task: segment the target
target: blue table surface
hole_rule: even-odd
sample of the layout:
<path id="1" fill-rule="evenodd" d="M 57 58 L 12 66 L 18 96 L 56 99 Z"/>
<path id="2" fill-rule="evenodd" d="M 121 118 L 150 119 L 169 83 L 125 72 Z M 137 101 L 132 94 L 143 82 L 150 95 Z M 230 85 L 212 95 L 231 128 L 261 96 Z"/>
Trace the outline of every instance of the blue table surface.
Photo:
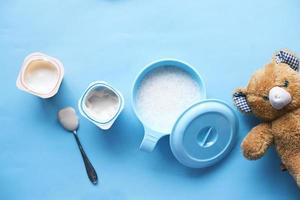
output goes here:
<path id="1" fill-rule="evenodd" d="M 134 0 L 54 0 L 42 1 L 2 0 L 0 4 L 0 77 L 1 88 L 0 113 L 0 200 L 24 200 L 103 199 L 107 200 L 190 199 L 274 199 L 291 200 L 300 198 L 300 192 L 291 176 L 286 172 L 281 172 L 279 167 L 280 161 L 272 148 L 261 160 L 253 162 L 243 158 L 239 145 L 246 134 L 258 121 L 254 117 L 238 114 L 240 125 L 237 144 L 226 159 L 214 166 L 206 169 L 189 169 L 179 164 L 171 153 L 167 137 L 162 139 L 153 153 L 140 152 L 138 148 L 143 136 L 143 127 L 135 116 L 131 107 L 131 88 L 136 75 L 147 64 L 160 58 L 174 58 L 186 61 L 195 67 L 205 80 L 209 98 L 217 98 L 225 101 L 232 106 L 231 94 L 235 87 L 246 85 L 249 78 L 254 71 L 269 61 L 274 51 L 286 47 L 300 53 L 300 1 L 296 0 L 229 0 L 225 1 L 165 0 L 138 1 Z M 124 110 L 110 130 L 102 131 L 81 116 L 79 135 L 86 150 L 100 177 L 99 185 L 93 186 L 88 180 L 81 157 L 73 137 L 59 126 L 56 119 L 56 113 L 62 107 L 71 105 L 77 108 L 77 102 L 81 94 L 90 82 L 95 80 L 105 80 L 120 90 L 125 97 L 126 105 Z M 65 64 L 65 78 L 58 94 L 54 98 L 43 100 L 18 90 L 15 85 L 16 78 L 24 57 L 34 51 L 40 51 L 58 58 Z"/>

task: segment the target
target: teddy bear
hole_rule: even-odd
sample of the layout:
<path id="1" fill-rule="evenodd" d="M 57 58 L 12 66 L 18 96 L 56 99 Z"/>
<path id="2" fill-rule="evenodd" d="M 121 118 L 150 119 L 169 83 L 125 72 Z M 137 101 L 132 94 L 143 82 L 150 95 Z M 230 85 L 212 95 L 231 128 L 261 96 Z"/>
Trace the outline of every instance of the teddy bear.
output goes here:
<path id="1" fill-rule="evenodd" d="M 274 53 L 270 62 L 253 74 L 246 88 L 239 88 L 234 92 L 233 97 L 234 104 L 238 107 L 241 112 L 248 113 L 252 113 L 263 121 L 251 130 L 244 139 L 241 145 L 242 150 L 245 157 L 250 160 L 255 160 L 261 158 L 270 146 L 274 145 L 278 154 L 281 159 L 283 168 L 289 171 L 300 187 L 300 74 L 298 73 L 299 67 L 299 59 L 297 55 L 289 50 L 283 49 Z"/>

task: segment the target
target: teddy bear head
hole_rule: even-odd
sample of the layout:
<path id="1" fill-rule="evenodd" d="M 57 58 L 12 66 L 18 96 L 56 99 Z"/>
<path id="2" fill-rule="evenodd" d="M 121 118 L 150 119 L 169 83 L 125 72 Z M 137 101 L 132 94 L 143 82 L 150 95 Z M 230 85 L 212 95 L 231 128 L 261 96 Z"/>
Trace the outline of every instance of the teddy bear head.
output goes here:
<path id="1" fill-rule="evenodd" d="M 300 76 L 298 72 L 299 66 L 299 58 L 293 53 L 287 50 L 280 50 L 274 54 L 271 62 L 254 73 L 249 82 L 247 87 L 237 89 L 233 96 L 234 104 L 243 112 L 248 113 L 252 113 L 263 120 L 267 121 L 271 121 L 279 117 L 300 107 Z"/>

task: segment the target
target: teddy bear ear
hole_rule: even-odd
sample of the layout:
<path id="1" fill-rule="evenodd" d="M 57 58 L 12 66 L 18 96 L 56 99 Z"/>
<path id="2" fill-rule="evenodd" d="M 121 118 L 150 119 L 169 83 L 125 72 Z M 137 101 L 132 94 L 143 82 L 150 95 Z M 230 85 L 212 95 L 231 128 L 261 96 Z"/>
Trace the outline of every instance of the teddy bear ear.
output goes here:
<path id="1" fill-rule="evenodd" d="M 299 60 L 298 56 L 294 53 L 286 49 L 284 49 L 279 51 L 274 54 L 273 59 L 277 64 L 282 63 L 288 64 L 293 70 L 298 71 L 299 71 Z"/>
<path id="2" fill-rule="evenodd" d="M 234 103 L 236 106 L 241 112 L 248 113 L 252 112 L 251 108 L 248 103 L 246 94 L 241 90 L 236 91 L 233 95 L 233 99 Z"/>

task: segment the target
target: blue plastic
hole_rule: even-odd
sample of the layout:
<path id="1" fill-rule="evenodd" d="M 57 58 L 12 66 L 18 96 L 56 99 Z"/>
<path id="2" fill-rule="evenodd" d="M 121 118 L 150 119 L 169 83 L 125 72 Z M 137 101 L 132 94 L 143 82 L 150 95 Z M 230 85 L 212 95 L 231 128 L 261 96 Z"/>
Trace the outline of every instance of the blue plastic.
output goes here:
<path id="1" fill-rule="evenodd" d="M 151 124 L 149 124 L 145 123 L 140 115 L 138 110 L 136 107 L 136 95 L 139 88 L 146 75 L 155 69 L 166 66 L 172 66 L 177 67 L 187 72 L 198 84 L 201 91 L 202 97 L 203 99 L 206 98 L 206 91 L 203 79 L 201 77 L 194 68 L 184 62 L 178 60 L 172 59 L 165 59 L 163 60 L 155 61 L 144 68 L 138 75 L 134 83 L 132 95 L 132 103 L 135 113 L 141 122 L 144 126 L 144 137 L 139 149 L 150 152 L 155 148 L 156 144 L 160 138 L 166 135 L 170 135 L 170 132 L 165 132 L 159 129 L 155 130 L 151 127 Z"/>
<path id="2" fill-rule="evenodd" d="M 194 168 L 201 168 L 210 166 L 221 160 L 223 158 L 231 151 L 236 139 L 236 133 L 238 129 L 238 120 L 233 110 L 225 103 L 221 101 L 212 99 L 204 100 L 192 106 L 183 113 L 178 119 L 170 136 L 170 145 L 173 153 L 179 162 L 186 166 Z"/>

